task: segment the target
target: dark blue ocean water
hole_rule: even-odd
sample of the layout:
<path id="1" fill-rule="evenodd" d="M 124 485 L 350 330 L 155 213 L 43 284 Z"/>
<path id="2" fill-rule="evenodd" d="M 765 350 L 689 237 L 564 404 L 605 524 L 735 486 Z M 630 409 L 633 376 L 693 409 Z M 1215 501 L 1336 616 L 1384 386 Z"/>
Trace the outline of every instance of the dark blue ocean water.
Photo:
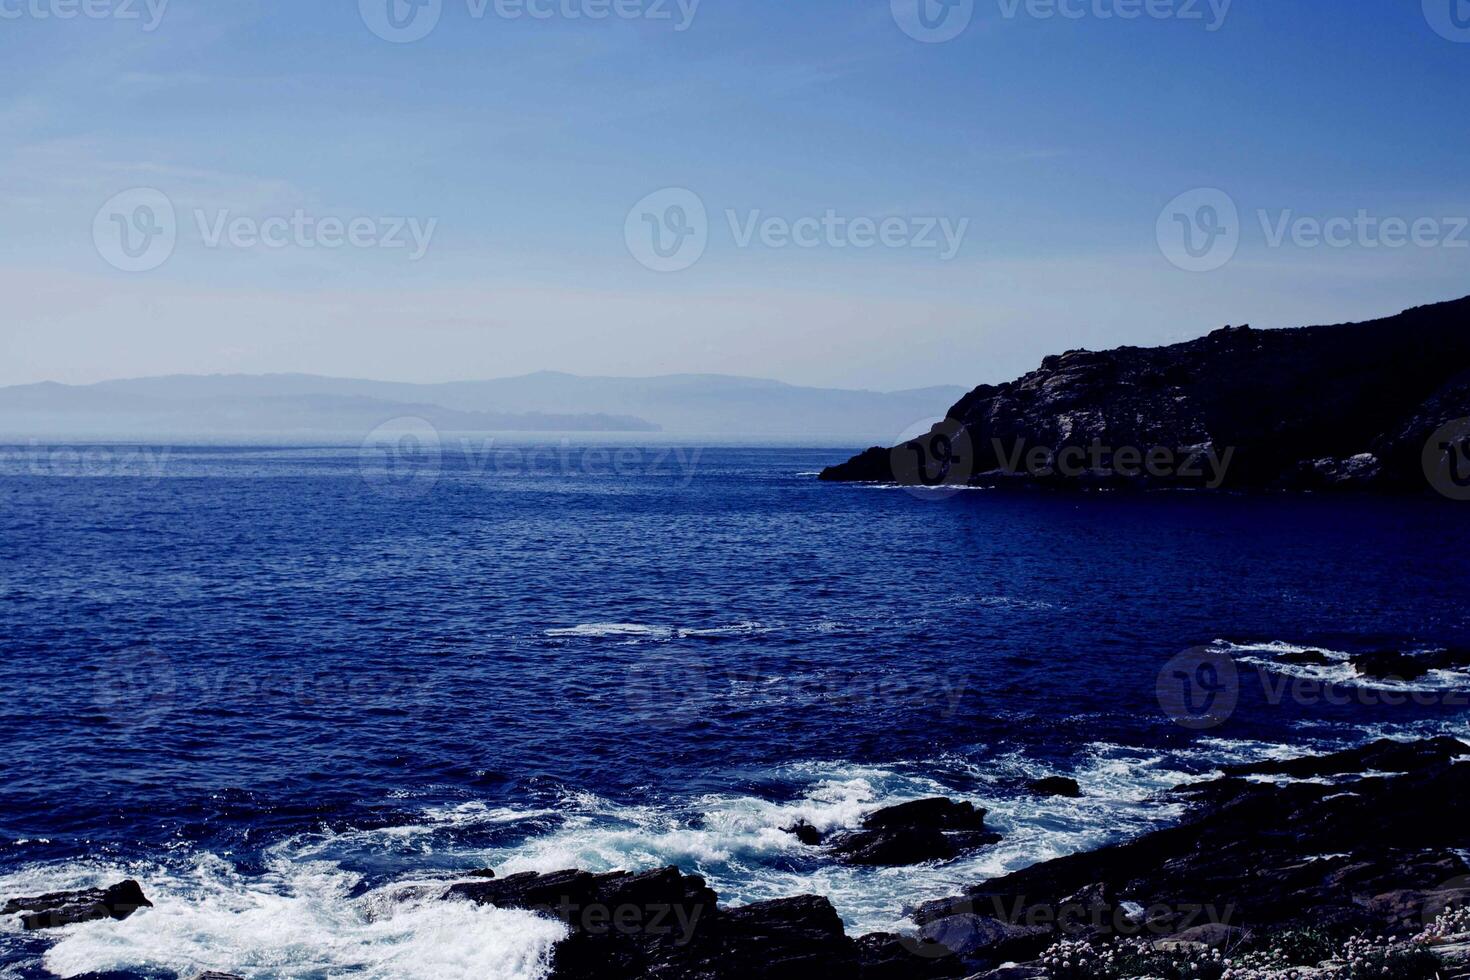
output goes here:
<path id="1" fill-rule="evenodd" d="M 394 887 L 469 870 L 680 866 L 703 873 L 732 902 L 814 891 L 830 895 L 855 931 L 902 924 L 902 906 L 1002 870 L 1144 830 L 1178 815 L 1157 791 L 1225 760 L 1324 748 L 1381 733 L 1464 731 L 1470 678 L 1440 674 L 1398 691 L 1356 681 L 1349 666 L 1293 672 L 1272 662 L 1283 649 L 1470 644 L 1470 509 L 1440 500 L 967 491 L 952 494 L 818 483 L 814 472 L 852 449 L 507 447 L 452 444 L 430 458 L 384 461 L 355 448 L 103 448 L 74 453 L 33 446 L 0 449 L 0 716 L 6 741 L 0 784 L 0 895 L 137 877 L 158 906 L 121 923 L 90 924 L 42 938 L 0 925 L 0 969 L 24 977 L 106 970 L 159 978 L 211 967 L 258 977 L 534 976 L 556 930 L 503 913 L 389 902 Z M 976 800 L 1007 836 L 1002 846 L 944 866 L 889 872 L 835 868 L 779 830 L 797 817 L 840 828 L 879 804 L 937 793 Z M 1155 695 L 1160 668 L 1180 652 L 1203 644 L 1240 662 L 1239 706 L 1221 727 L 1195 732 L 1171 722 Z M 1025 777 L 1075 774 L 1088 792 L 1082 801 L 1034 800 L 1018 788 Z M 1270 696 L 1284 682 L 1330 682 L 1344 697 Z"/>

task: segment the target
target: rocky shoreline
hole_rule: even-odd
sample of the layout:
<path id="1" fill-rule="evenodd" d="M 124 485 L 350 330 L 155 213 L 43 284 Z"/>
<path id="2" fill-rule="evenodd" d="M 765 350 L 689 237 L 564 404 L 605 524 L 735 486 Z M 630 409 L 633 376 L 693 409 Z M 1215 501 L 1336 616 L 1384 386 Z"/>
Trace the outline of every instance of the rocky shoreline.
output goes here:
<path id="1" fill-rule="evenodd" d="M 1227 327 L 1193 341 L 1157 348 L 1124 347 L 1100 352 L 1077 350 L 1047 357 L 1039 369 L 1004 385 L 980 385 L 955 404 L 930 432 L 894 447 L 875 447 L 820 473 L 824 481 L 895 483 L 920 486 L 1189 487 L 1248 489 L 1348 489 L 1423 493 L 1435 490 L 1460 500 L 1470 496 L 1470 331 L 1470 298 L 1409 310 L 1394 317 L 1356 324 L 1275 330 Z"/>
<path id="2" fill-rule="evenodd" d="M 859 980 L 986 977 L 990 980 L 1113 980 L 1155 975 L 1170 980 L 1223 980 L 1286 975 L 1413 980 L 1470 975 L 1470 860 L 1470 747 L 1450 737 L 1416 742 L 1379 741 L 1353 751 L 1222 768 L 1220 777 L 1173 790 L 1190 808 L 1182 823 L 1121 844 L 1045 862 L 975 885 L 959 896 L 908 909 L 915 932 L 849 937 L 829 900 L 809 895 L 726 908 L 701 877 L 670 868 L 635 874 L 575 871 L 498 877 L 490 868 L 463 877 L 430 897 L 540 912 L 564 922 L 569 934 L 556 948 L 551 977 L 557 980 L 659 978 L 855 978 Z M 788 830 L 839 860 L 891 866 L 941 859 L 998 839 L 985 825 L 984 809 L 936 798 L 874 811 L 858 829 L 823 838 L 793 827 Z M 23 915 L 25 929 L 40 929 L 130 915 L 151 905 L 135 881 L 105 889 L 12 899 L 3 913 Z M 1037 793 L 1073 791 L 1065 780 L 1044 780 L 1032 788 Z"/>

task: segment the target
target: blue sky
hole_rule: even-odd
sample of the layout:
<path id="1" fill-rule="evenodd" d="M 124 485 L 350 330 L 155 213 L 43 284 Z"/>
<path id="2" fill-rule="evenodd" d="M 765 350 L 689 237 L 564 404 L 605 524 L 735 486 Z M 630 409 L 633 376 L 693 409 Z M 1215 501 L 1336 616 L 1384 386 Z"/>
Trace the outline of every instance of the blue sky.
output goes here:
<path id="1" fill-rule="evenodd" d="M 622 13 L 589 20 L 599 0 L 553 0 L 542 19 L 470 0 L 443 0 L 433 30 L 417 42 L 391 43 L 370 30 L 375 0 L 92 0 L 92 15 L 57 16 L 84 0 L 0 0 L 0 204 L 6 216 L 0 270 L 10 309 L 0 329 L 0 384 L 182 372 L 293 371 L 430 381 L 557 369 L 585 373 L 729 372 L 807 383 L 884 389 L 1007 380 L 1061 349 L 1182 340 L 1230 322 L 1274 326 L 1359 319 L 1470 292 L 1470 239 L 1454 219 L 1470 215 L 1466 83 L 1470 81 L 1470 1 L 1152 0 L 1154 14 L 1122 19 L 1131 0 L 1060 0 L 1073 16 L 1047 15 L 1049 0 L 976 0 L 967 28 L 934 44 L 909 36 L 916 0 L 684 0 L 620 0 Z M 630 208 L 665 187 L 691 191 L 705 208 L 707 245 L 687 269 L 652 272 L 629 242 Z M 161 193 L 174 211 L 176 239 L 157 268 L 125 272 L 96 240 L 111 200 L 141 187 Z M 1238 245 L 1219 267 L 1187 272 L 1161 243 L 1179 194 L 1217 188 L 1238 208 Z M 1267 228 L 1359 216 L 1434 223 L 1419 244 L 1388 248 L 1372 230 L 1332 247 L 1294 233 L 1274 245 Z M 367 221 L 364 243 L 327 249 L 308 231 L 269 248 L 246 236 L 211 243 L 208 228 L 241 219 L 246 230 L 295 217 Z M 738 231 L 771 218 L 789 225 L 831 214 L 844 223 L 897 221 L 893 243 L 864 248 L 826 233 L 809 248 Z M 912 246 L 930 223 L 965 230 L 954 251 Z M 374 248 L 409 218 L 430 234 L 419 248 Z"/>

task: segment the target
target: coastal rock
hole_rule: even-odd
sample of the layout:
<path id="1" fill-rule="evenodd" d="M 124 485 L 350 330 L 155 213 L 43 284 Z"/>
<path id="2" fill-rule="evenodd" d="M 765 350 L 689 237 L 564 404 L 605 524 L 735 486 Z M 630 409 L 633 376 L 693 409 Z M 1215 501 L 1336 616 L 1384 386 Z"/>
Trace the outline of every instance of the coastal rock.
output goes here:
<path id="1" fill-rule="evenodd" d="M 912 801 L 880 809 L 868 815 L 861 824 L 867 830 L 881 830 L 907 828 L 929 828 L 938 830 L 971 831 L 984 830 L 986 811 L 966 801 L 957 802 L 943 797 Z"/>
<path id="2" fill-rule="evenodd" d="M 930 828 L 901 828 L 889 830 L 855 832 L 845 835 L 832 845 L 832 853 L 845 862 L 853 864 L 879 866 L 901 866 L 933 861 L 951 860 L 959 854 L 959 848 L 944 833 Z"/>
<path id="3" fill-rule="evenodd" d="M 1276 658 L 1277 663 L 1305 666 L 1329 666 L 1337 662 L 1320 650 L 1293 650 L 1281 653 Z"/>
<path id="4" fill-rule="evenodd" d="M 1228 777 L 1186 788 L 1196 806 L 1183 823 L 1123 844 L 1053 860 L 979 884 L 960 897 L 922 904 L 911 917 L 921 925 L 984 909 L 1021 925 L 1046 925 L 1057 935 L 1105 937 L 1127 935 L 1207 941 L 1188 932 L 1200 926 L 1249 927 L 1259 932 L 1306 926 L 1337 932 L 1361 930 L 1387 935 L 1409 935 L 1422 929 L 1435 905 L 1429 900 L 1470 870 L 1464 855 L 1470 846 L 1470 764 L 1461 763 L 1470 747 L 1454 739 L 1442 738 L 1414 743 L 1383 741 L 1335 755 L 1225 767 Z M 1279 775 L 1302 779 L 1329 777 L 1326 782 L 1257 783 L 1241 778 L 1248 775 Z"/>
<path id="5" fill-rule="evenodd" d="M 1431 739 L 1407 742 L 1390 739 L 1380 739 L 1355 749 L 1326 755 L 1222 766 L 1221 771 L 1228 776 L 1279 775 L 1302 779 L 1359 774 L 1368 771 L 1403 773 L 1431 768 L 1470 754 L 1470 746 L 1447 735 Z"/>
<path id="6" fill-rule="evenodd" d="M 1009 964 L 974 975 L 966 980 L 1042 980 L 1046 975 L 1046 971 L 1042 966 L 1031 964 Z"/>
<path id="7" fill-rule="evenodd" d="M 1462 670 L 1470 668 L 1470 648 L 1452 647 L 1430 652 L 1422 657 L 1423 661 L 1430 669 L 1441 670 Z"/>
<path id="8" fill-rule="evenodd" d="M 823 835 L 816 827 L 804 820 L 799 820 L 794 824 L 783 829 L 797 838 L 800 842 L 809 846 L 815 846 L 821 843 Z"/>
<path id="9" fill-rule="evenodd" d="M 1080 787 L 1076 780 L 1071 778 L 1053 776 L 1030 781 L 1026 786 L 1030 791 L 1039 795 L 1075 798 L 1082 796 Z"/>
<path id="10" fill-rule="evenodd" d="M 1203 925 L 1195 926 L 1168 937 L 1166 941 L 1194 944 L 1213 949 L 1226 950 L 1237 946 L 1248 938 L 1249 933 L 1244 929 L 1219 923 L 1208 923 Z"/>
<path id="11" fill-rule="evenodd" d="M 152 907 L 137 881 L 129 879 L 104 889 L 87 889 L 11 899 L 0 910 L 0 914 L 26 913 L 21 916 L 22 927 L 27 930 L 55 928 L 82 922 L 110 918 L 117 920 L 125 919 L 141 907 Z"/>
<path id="12" fill-rule="evenodd" d="M 567 923 L 571 935 L 556 947 L 552 978 L 657 978 L 803 980 L 957 980 L 982 976 L 995 980 L 1036 980 L 1036 958 L 1059 938 L 1098 940 L 1137 936 L 1165 947 L 1200 951 L 1237 948 L 1246 935 L 1308 927 L 1339 935 L 1361 932 L 1398 937 L 1416 936 L 1442 909 L 1470 903 L 1470 763 L 1470 746 L 1448 737 L 1416 742 L 1383 740 L 1337 754 L 1225 767 L 1225 777 L 1179 790 L 1193 807 L 1183 822 L 1135 840 L 1046 862 L 978 884 L 961 896 L 925 903 L 909 911 L 917 930 L 908 934 L 875 933 L 851 940 L 828 900 L 813 895 L 724 909 L 702 879 L 670 868 L 640 874 L 570 871 L 455 882 L 444 897 L 541 912 Z M 983 835 L 985 812 L 966 803 L 934 798 L 876 811 L 852 835 Z M 1287 782 L 1252 782 L 1248 776 L 1282 776 Z"/>
<path id="13" fill-rule="evenodd" d="M 1351 663 L 1360 676 L 1376 679 L 1393 679 L 1409 681 L 1416 680 L 1428 672 L 1429 667 L 1424 661 L 1395 650 L 1381 650 L 1352 657 Z"/>
<path id="14" fill-rule="evenodd" d="M 842 860 L 854 864 L 892 866 L 951 859 L 963 851 L 993 843 L 1001 839 L 999 834 L 989 831 L 985 825 L 985 811 L 968 802 L 958 802 L 943 798 L 930 798 L 897 805 L 875 811 L 863 820 L 862 829 L 842 834 L 832 843 L 832 852 Z"/>
<path id="15" fill-rule="evenodd" d="M 857 973 L 857 945 L 846 936 L 840 919 L 826 898 L 808 896 L 757 903 L 734 909 L 718 907 L 716 895 L 699 876 L 682 874 L 676 867 L 638 874 L 567 871 L 546 874 L 524 873 L 487 881 L 459 882 L 449 887 L 444 897 L 509 908 L 531 909 L 557 918 L 569 926 L 572 935 L 556 947 L 552 980 L 617 980 L 653 977 L 684 977 L 717 980 L 743 978 L 852 977 Z"/>
<path id="16" fill-rule="evenodd" d="M 1405 311 L 1394 317 L 1364 323 L 1283 330 L 1225 328 L 1193 341 L 1157 348 L 1124 347 L 1104 352 L 1074 351 L 1045 358 L 1040 368 L 1008 384 L 979 386 L 956 403 L 930 434 L 895 448 L 875 447 L 821 473 L 822 480 L 999 485 L 1018 483 L 1069 487 L 1154 486 L 1373 490 L 1431 492 L 1422 461 L 1426 442 L 1445 422 L 1470 416 L 1470 298 Z"/>

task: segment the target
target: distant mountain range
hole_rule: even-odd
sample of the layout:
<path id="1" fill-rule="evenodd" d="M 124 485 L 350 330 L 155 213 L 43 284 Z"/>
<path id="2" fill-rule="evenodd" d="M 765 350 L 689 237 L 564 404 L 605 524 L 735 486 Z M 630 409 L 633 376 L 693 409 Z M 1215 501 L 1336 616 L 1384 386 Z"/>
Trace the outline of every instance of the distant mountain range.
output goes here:
<path id="1" fill-rule="evenodd" d="M 82 386 L 45 383 L 0 388 L 0 439 L 37 438 L 149 439 L 170 438 L 359 438 L 386 421 L 406 417 L 423 418 L 441 431 L 553 433 L 662 433 L 676 437 L 818 441 L 845 444 L 894 439 L 920 421 L 928 420 L 964 393 L 964 388 L 943 386 L 890 393 L 795 386 L 774 381 L 719 375 L 676 375 L 646 378 L 582 377 L 555 371 L 504 379 L 424 384 L 345 379 L 296 374 L 262 375 L 182 375 L 112 381 Z"/>

